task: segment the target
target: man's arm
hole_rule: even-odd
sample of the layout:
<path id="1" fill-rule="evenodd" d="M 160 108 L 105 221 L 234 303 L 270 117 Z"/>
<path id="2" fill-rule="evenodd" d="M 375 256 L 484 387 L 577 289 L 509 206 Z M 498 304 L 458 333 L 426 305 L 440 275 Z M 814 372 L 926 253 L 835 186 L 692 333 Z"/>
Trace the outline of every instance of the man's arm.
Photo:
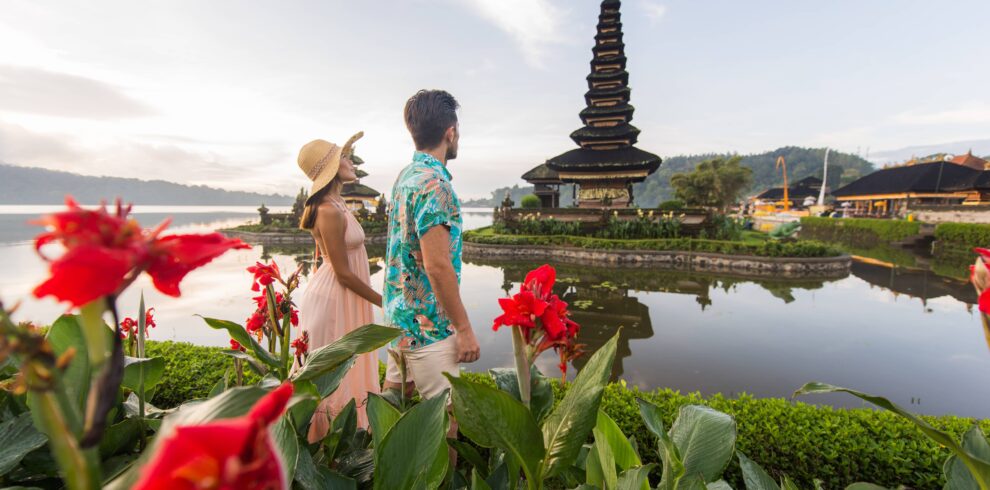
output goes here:
<path id="1" fill-rule="evenodd" d="M 446 226 L 438 225 L 430 228 L 420 239 L 420 245 L 423 258 L 423 265 L 435 295 L 440 305 L 451 321 L 453 327 L 457 333 L 456 338 L 458 349 L 458 362 L 468 363 L 477 361 L 480 356 L 480 349 L 465 308 L 461 300 L 457 278 L 450 256 L 449 248 L 450 232 Z"/>

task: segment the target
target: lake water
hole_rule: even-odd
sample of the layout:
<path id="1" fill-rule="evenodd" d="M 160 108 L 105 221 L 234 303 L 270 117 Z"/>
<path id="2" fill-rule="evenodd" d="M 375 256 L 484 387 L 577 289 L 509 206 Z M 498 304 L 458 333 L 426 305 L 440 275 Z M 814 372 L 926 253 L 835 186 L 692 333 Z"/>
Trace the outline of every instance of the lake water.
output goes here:
<path id="1" fill-rule="evenodd" d="M 624 330 L 612 376 L 643 388 L 667 387 L 682 391 L 786 397 L 804 382 L 817 380 L 883 394 L 919 413 L 990 417 L 990 393 L 984 381 L 990 369 L 990 348 L 974 305 L 975 293 L 965 281 L 942 277 L 922 269 L 891 268 L 874 261 L 856 261 L 850 276 L 836 280 L 750 279 L 717 274 L 559 265 L 557 293 L 572 305 L 573 316 L 582 326 L 580 338 L 593 352 L 621 326 Z M 190 274 L 182 283 L 182 298 L 160 295 L 144 276 L 118 301 L 124 316 L 133 316 L 142 290 L 150 307 L 154 307 L 159 326 L 150 333 L 153 339 L 186 341 L 207 345 L 227 345 L 227 336 L 206 326 L 195 314 L 243 322 L 251 310 L 250 276 L 244 269 L 259 259 L 272 257 L 286 271 L 309 259 L 311 246 L 254 247 L 250 250 L 235 251 Z M 25 221 L 62 207 L 0 206 L 0 297 L 7 305 L 22 302 L 14 318 L 46 325 L 65 310 L 53 301 L 30 298 L 30 290 L 45 277 L 45 266 L 35 254 L 30 240 L 40 230 Z M 540 263 L 465 261 L 461 291 L 482 347 L 482 360 L 466 367 L 475 371 L 512 364 L 509 331 L 492 332 L 491 322 L 500 312 L 496 299 L 517 289 L 526 272 Z M 257 219 L 253 207 L 177 207 L 136 207 L 136 218 L 148 227 L 171 215 L 175 231 L 208 231 Z M 490 209 L 464 210 L 467 229 L 490 224 Z M 844 406 L 861 406 L 848 396 L 817 396 L 806 401 Z M 539 358 L 539 367 L 550 376 L 559 375 L 552 354 Z M 372 277 L 373 286 L 380 290 L 382 273 L 376 264 Z M 383 256 L 382 247 L 369 247 L 369 257 Z"/>

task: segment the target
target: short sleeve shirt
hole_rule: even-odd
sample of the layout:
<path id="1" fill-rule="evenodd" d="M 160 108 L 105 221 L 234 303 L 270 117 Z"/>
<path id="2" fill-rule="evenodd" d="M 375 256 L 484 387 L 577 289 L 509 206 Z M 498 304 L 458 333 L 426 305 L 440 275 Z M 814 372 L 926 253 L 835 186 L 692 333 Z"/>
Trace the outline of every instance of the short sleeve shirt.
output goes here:
<path id="1" fill-rule="evenodd" d="M 452 333 L 449 319 L 437 300 L 422 263 L 420 238 L 435 226 L 447 226 L 450 234 L 449 249 L 453 267 L 460 282 L 462 259 L 462 222 L 460 202 L 451 185 L 451 175 L 441 162 L 429 154 L 416 151 L 412 163 L 401 171 L 393 187 L 388 212 L 388 240 L 386 253 L 385 282 L 383 290 L 383 310 L 386 324 L 404 329 L 407 343 L 411 348 L 421 347 L 445 339 Z"/>

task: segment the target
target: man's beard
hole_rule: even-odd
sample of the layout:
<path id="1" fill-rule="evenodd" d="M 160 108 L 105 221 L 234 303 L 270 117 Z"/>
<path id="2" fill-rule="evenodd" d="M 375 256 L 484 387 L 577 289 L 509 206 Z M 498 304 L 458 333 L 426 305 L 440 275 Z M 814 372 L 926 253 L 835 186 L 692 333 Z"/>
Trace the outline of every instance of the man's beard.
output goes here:
<path id="1" fill-rule="evenodd" d="M 446 151 L 445 158 L 447 160 L 452 160 L 457 158 L 457 147 L 455 146 L 448 146 Z"/>

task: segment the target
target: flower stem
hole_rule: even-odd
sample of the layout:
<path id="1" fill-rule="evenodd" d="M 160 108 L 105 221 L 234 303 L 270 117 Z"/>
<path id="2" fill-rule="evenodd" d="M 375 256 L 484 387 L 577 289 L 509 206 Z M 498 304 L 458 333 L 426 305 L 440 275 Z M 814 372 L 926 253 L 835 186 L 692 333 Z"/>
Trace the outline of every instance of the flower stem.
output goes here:
<path id="1" fill-rule="evenodd" d="M 102 316 L 106 308 L 106 300 L 102 297 L 81 307 L 80 311 L 81 327 L 82 333 L 85 341 L 91 369 L 95 371 L 105 363 L 109 351 L 107 343 L 106 326 L 103 320 Z"/>
<path id="2" fill-rule="evenodd" d="M 517 377 L 520 393 L 520 397 L 523 404 L 528 408 L 530 407 L 531 392 L 530 369 L 529 361 L 526 352 L 527 346 L 522 336 L 521 328 L 517 327 L 511 328 L 512 333 L 513 347 Z"/>
<path id="3" fill-rule="evenodd" d="M 28 395 L 34 419 L 42 431 L 48 438 L 49 448 L 60 469 L 67 489 L 74 490 L 95 490 L 100 488 L 99 466 L 95 449 L 83 450 L 69 426 L 74 425 L 66 417 L 66 413 L 61 409 L 70 403 L 65 397 L 63 392 L 57 388 L 46 390 L 29 390 Z M 33 370 L 29 368 L 23 371 L 28 377 Z"/>

